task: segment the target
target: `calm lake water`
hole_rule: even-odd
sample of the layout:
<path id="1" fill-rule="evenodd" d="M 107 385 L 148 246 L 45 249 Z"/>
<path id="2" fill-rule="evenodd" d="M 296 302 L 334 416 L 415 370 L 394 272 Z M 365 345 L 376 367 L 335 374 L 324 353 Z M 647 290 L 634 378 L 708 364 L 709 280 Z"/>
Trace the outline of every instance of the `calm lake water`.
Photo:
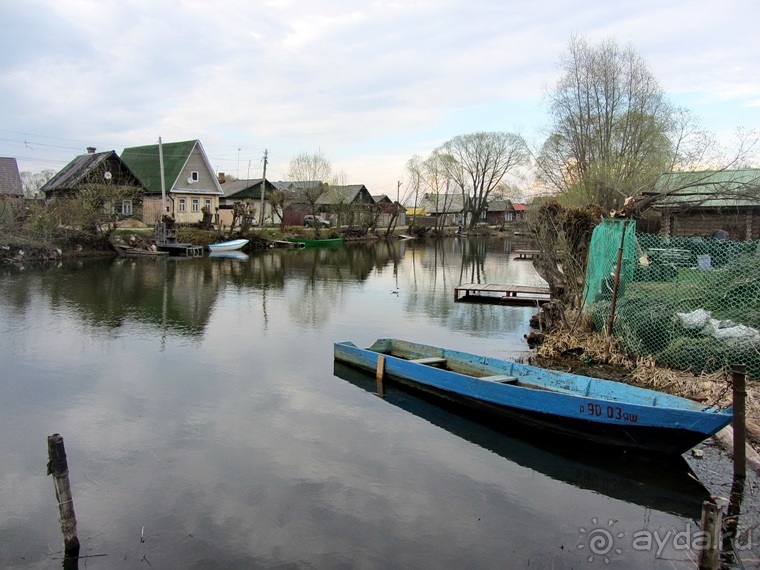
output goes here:
<path id="1" fill-rule="evenodd" d="M 122 259 L 78 262 L 45 269 L 4 269 L 0 276 L 0 426 L 0 568 L 60 568 L 63 544 L 52 482 L 46 475 L 47 436 L 59 432 L 65 441 L 80 539 L 87 569 L 112 568 L 577 568 L 604 567 L 606 558 L 614 568 L 680 568 L 688 554 L 670 548 L 666 554 L 634 544 L 634 533 L 692 532 L 707 490 L 688 475 L 684 459 L 667 466 L 608 458 L 593 448 L 556 449 L 520 438 L 528 434 L 500 434 L 407 394 L 390 390 L 385 401 L 374 395 L 374 378 L 333 363 L 333 342 L 347 340 L 366 347 L 377 338 L 392 336 L 509 359 L 524 356 L 531 308 L 454 302 L 454 286 L 467 282 L 540 284 L 529 262 L 512 260 L 510 240 L 450 240 L 348 245 L 341 249 L 270 250 L 245 259 Z"/>

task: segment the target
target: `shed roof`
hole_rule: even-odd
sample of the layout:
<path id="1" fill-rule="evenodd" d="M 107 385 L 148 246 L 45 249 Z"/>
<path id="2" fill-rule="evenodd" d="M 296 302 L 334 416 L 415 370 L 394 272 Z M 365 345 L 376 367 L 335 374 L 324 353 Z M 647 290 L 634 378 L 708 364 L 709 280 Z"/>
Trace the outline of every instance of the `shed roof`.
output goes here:
<path id="1" fill-rule="evenodd" d="M 222 190 L 224 197 L 247 198 L 251 197 L 256 198 L 260 198 L 260 189 L 263 179 L 251 179 L 247 180 L 239 180 L 227 181 L 221 185 Z M 271 182 L 267 181 L 265 187 L 265 194 L 272 191 L 275 187 Z"/>
<path id="2" fill-rule="evenodd" d="M 422 206 L 429 213 L 458 213 L 464 211 L 464 200 L 461 193 L 455 194 L 448 194 L 443 193 L 439 194 L 426 194 Z"/>
<path id="3" fill-rule="evenodd" d="M 20 176 L 16 159 L 8 157 L 0 157 L 0 193 L 8 195 L 23 196 L 23 187 Z"/>
<path id="4" fill-rule="evenodd" d="M 362 203 L 372 203 L 372 198 L 365 186 L 362 183 L 357 185 L 335 186 L 329 188 L 328 191 L 319 196 L 316 201 L 316 204 L 323 205 L 353 204 Z"/>
<path id="5" fill-rule="evenodd" d="M 661 195 L 654 207 L 661 209 L 690 207 L 711 208 L 746 206 L 760 206 L 760 169 L 737 169 L 731 170 L 688 172 L 673 172 L 662 174 L 654 186 L 654 193 Z"/>
<path id="6" fill-rule="evenodd" d="M 92 181 L 92 174 L 106 175 L 110 173 L 118 178 L 118 183 L 129 183 L 140 184 L 131 170 L 113 150 L 96 153 L 88 153 L 77 156 L 42 186 L 40 190 L 48 195 L 75 189 L 84 182 Z M 110 172 L 115 169 L 115 172 Z"/>

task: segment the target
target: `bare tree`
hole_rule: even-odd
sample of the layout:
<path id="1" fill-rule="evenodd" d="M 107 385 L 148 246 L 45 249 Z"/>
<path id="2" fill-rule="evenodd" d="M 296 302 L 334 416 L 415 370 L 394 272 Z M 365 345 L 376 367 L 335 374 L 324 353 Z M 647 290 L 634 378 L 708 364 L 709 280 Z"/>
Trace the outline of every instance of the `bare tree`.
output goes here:
<path id="1" fill-rule="evenodd" d="M 330 162 L 319 149 L 316 153 L 310 154 L 306 152 L 302 152 L 295 157 L 290 162 L 287 176 L 290 181 L 310 183 L 315 183 L 313 185 L 305 184 L 302 188 L 305 198 L 308 202 L 311 215 L 316 215 L 316 201 L 324 190 L 323 183 L 329 180 L 332 172 L 332 167 Z"/>
<path id="2" fill-rule="evenodd" d="M 410 198 L 412 202 L 413 212 L 410 227 L 414 227 L 416 220 L 417 212 L 420 202 L 420 193 L 424 177 L 424 173 L 423 160 L 417 155 L 415 155 L 407 161 L 406 168 L 410 178 L 409 191 L 411 195 Z"/>
<path id="3" fill-rule="evenodd" d="M 580 203 L 596 203 L 610 208 L 654 182 L 659 174 L 666 170 L 672 161 L 673 145 L 669 135 L 673 124 L 675 111 L 665 98 L 664 93 L 641 57 L 629 46 L 621 48 L 611 39 L 592 45 L 577 37 L 573 37 L 561 62 L 564 74 L 550 95 L 552 124 L 551 133 L 542 148 L 537 162 L 542 180 L 561 193 L 575 193 Z"/>
<path id="4" fill-rule="evenodd" d="M 24 196 L 28 198 L 36 197 L 43 185 L 52 178 L 57 173 L 53 170 L 47 169 L 37 173 L 33 173 L 26 171 L 19 172 L 21 178 Z"/>
<path id="5" fill-rule="evenodd" d="M 445 143 L 439 150 L 445 157 L 442 161 L 448 175 L 459 187 L 462 193 L 465 210 L 469 215 L 469 226 L 471 230 L 487 210 L 490 196 L 508 173 L 528 164 L 529 154 L 523 138 L 517 134 L 505 132 L 479 132 L 471 134 L 457 136 Z"/>

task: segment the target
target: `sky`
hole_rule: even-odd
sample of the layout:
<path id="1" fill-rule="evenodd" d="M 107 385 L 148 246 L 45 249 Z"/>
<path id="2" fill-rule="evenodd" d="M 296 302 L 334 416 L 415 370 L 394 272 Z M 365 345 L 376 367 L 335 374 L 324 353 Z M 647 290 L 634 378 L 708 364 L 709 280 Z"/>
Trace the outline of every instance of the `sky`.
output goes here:
<path id="1" fill-rule="evenodd" d="M 454 136 L 482 131 L 506 131 L 520 134 L 535 148 L 545 139 L 549 125 L 547 94 L 561 77 L 560 60 L 573 34 L 593 43 L 612 38 L 621 46 L 630 44 L 643 57 L 672 104 L 690 109 L 724 145 L 731 146 L 737 129 L 760 129 L 760 3 L 756 0 L 620 0 L 609 2 L 582 0 L 319 0 L 172 0 L 0 0 L 0 156 L 15 157 L 21 171 L 59 170 L 89 146 L 120 153 L 125 147 L 199 139 L 214 169 L 241 178 L 261 178 L 265 150 L 268 156 L 266 179 L 286 180 L 289 162 L 300 153 L 322 153 L 350 184 L 365 184 L 372 194 L 402 195 L 407 184 L 406 163 L 415 154 L 423 157 Z"/>

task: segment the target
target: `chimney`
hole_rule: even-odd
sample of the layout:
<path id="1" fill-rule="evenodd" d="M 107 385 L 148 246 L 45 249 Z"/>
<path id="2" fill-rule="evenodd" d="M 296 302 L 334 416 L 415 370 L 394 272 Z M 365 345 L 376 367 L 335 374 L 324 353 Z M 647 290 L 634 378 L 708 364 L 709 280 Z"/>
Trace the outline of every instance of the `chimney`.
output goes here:
<path id="1" fill-rule="evenodd" d="M 94 147 L 90 146 L 86 148 L 88 154 L 94 154 L 96 151 L 96 147 Z"/>
<path id="2" fill-rule="evenodd" d="M 218 180 L 220 184 L 224 184 L 226 182 L 225 173 L 223 172 L 219 172 L 218 175 Z"/>

